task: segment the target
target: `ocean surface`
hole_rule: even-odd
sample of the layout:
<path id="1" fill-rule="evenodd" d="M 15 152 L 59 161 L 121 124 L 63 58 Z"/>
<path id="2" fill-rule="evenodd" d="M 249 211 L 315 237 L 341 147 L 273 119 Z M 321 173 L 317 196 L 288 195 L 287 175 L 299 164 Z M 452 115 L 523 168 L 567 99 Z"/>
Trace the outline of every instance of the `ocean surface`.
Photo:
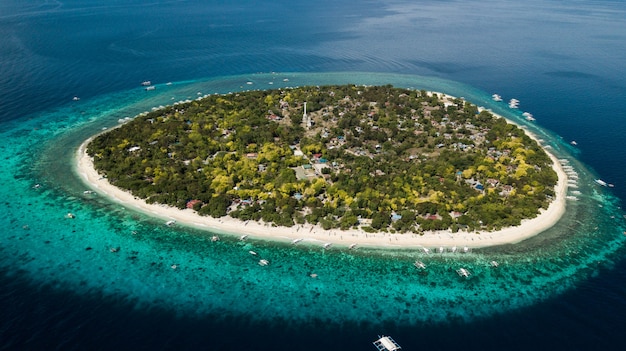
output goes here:
<path id="1" fill-rule="evenodd" d="M 313 1 L 121 0 L 3 0 L 0 4 L 0 168 L 0 350 L 170 349 L 185 350 L 375 350 L 371 342 L 381 335 L 390 335 L 406 350 L 530 350 L 623 350 L 626 325 L 626 221 L 622 207 L 626 196 L 626 104 L 626 3 L 619 1 L 451 1 L 419 0 Z M 151 108 L 208 94 L 255 89 L 343 83 L 386 84 L 444 92 L 459 96 L 509 118 L 540 137 L 543 145 L 559 158 L 571 177 L 566 214 L 552 229 L 519 244 L 480 249 L 461 254 L 445 247 L 443 252 L 323 249 L 319 245 L 294 246 L 221 235 L 221 242 L 210 242 L 212 233 L 164 225 L 164 220 L 135 212 L 96 194 L 87 194 L 73 167 L 77 146 L 90 136 Z M 463 266 L 474 274 L 463 280 L 454 272 Z M 520 100 L 520 109 L 510 109 L 505 102 L 513 97 Z M 261 268 L 250 250 L 272 262 Z M 146 92 L 139 83 L 149 79 L 157 88 Z M 424 272 L 412 266 L 417 258 L 429 265 Z M 600 187 L 593 179 L 602 179 L 615 187 Z M 529 123 L 521 113 L 531 112 L 537 120 Z M 501 94 L 504 102 L 492 101 L 493 93 Z M 488 263 L 494 259 L 501 264 L 496 269 Z"/>

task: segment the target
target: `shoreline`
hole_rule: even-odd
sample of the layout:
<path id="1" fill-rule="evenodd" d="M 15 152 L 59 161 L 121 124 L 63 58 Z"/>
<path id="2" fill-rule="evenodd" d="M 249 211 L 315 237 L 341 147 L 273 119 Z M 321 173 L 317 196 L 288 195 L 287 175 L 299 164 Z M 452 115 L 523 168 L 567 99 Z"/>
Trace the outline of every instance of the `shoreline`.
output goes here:
<path id="1" fill-rule="evenodd" d="M 333 244 L 342 247 L 362 246 L 366 247 L 392 249 L 476 248 L 518 243 L 539 234 L 555 225 L 566 211 L 567 176 L 562 166 L 556 157 L 542 146 L 552 161 L 558 179 L 554 189 L 555 197 L 546 209 L 540 209 L 540 213 L 535 218 L 522 220 L 519 226 L 505 228 L 495 231 L 476 231 L 472 232 L 460 231 L 453 233 L 449 230 L 425 232 L 423 235 L 411 233 L 398 233 L 394 234 L 382 232 L 368 233 L 360 229 L 343 230 L 339 229 L 324 230 L 320 225 L 305 224 L 288 227 L 281 227 L 262 222 L 244 221 L 227 216 L 219 218 L 202 216 L 190 209 L 180 209 L 161 204 L 149 204 L 126 191 L 111 185 L 107 179 L 98 174 L 93 165 L 93 160 L 86 152 L 86 147 L 90 141 L 107 130 L 92 136 L 83 142 L 77 150 L 74 167 L 77 174 L 88 188 L 122 205 L 163 220 L 163 225 L 172 220 L 181 225 L 211 231 L 215 234 L 221 234 L 238 237 L 245 236 L 256 239 L 283 242 L 297 242 L 302 244 L 317 245 Z M 519 124 L 489 110 L 496 118 L 502 118 L 522 129 L 527 135 L 541 146 L 540 141 L 537 136 Z M 455 97 L 439 92 L 429 92 L 451 98 Z"/>
<path id="2" fill-rule="evenodd" d="M 540 233 L 556 224 L 566 210 L 567 176 L 555 156 L 546 151 L 552 160 L 554 169 L 557 173 L 558 179 L 555 189 L 555 197 L 546 210 L 542 209 L 537 217 L 525 220 L 519 226 L 509 227 L 496 231 L 465 232 L 461 231 L 453 234 L 450 230 L 427 232 L 422 235 L 411 233 L 398 234 L 384 233 L 367 233 L 357 228 L 343 231 L 339 229 L 325 230 L 318 225 L 307 224 L 290 227 L 279 227 L 252 221 L 243 222 L 237 219 L 228 217 L 215 218 L 207 216 L 201 216 L 191 209 L 182 210 L 161 204 L 149 204 L 127 192 L 110 184 L 107 179 L 99 175 L 93 166 L 93 160 L 86 152 L 86 146 L 96 136 L 92 136 L 81 144 L 76 153 L 75 171 L 89 188 L 99 194 L 105 196 L 110 200 L 152 216 L 162 219 L 164 224 L 172 219 L 178 224 L 238 237 L 246 235 L 250 238 L 284 242 L 299 240 L 301 244 L 318 245 L 333 244 L 342 247 L 358 246 L 391 249 L 437 248 L 442 247 L 449 249 L 455 247 L 477 248 L 517 243 Z M 525 130 L 527 134 L 536 140 L 535 136 Z"/>

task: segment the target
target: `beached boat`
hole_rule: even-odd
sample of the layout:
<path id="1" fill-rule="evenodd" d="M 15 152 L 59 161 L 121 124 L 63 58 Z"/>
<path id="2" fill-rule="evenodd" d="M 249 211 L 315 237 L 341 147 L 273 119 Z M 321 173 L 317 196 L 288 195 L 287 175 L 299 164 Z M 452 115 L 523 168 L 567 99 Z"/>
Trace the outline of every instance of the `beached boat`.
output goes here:
<path id="1" fill-rule="evenodd" d="M 292 240 L 292 245 L 296 245 L 304 239 L 299 238 L 297 239 Z"/>
<path id="2" fill-rule="evenodd" d="M 248 235 L 244 235 L 240 236 L 239 240 L 244 241 L 248 238 Z"/>
<path id="3" fill-rule="evenodd" d="M 493 100 L 497 102 L 502 101 L 502 97 L 501 96 L 497 94 L 493 94 L 492 97 Z"/>
<path id="4" fill-rule="evenodd" d="M 394 340 L 389 336 L 380 336 L 379 334 L 379 339 L 373 342 L 374 346 L 376 347 L 378 351 L 393 351 L 400 350 L 401 346 Z"/>
<path id="5" fill-rule="evenodd" d="M 214 242 L 216 242 L 220 240 L 219 236 L 215 235 L 211 237 L 211 241 Z"/>
<path id="6" fill-rule="evenodd" d="M 464 268 L 461 268 L 456 271 L 459 276 L 466 278 L 468 278 L 471 274 L 468 270 Z"/>
<path id="7" fill-rule="evenodd" d="M 355 249 L 356 249 L 357 245 L 358 244 L 354 243 L 350 245 L 349 245 L 348 249 L 352 250 Z"/>
<path id="8" fill-rule="evenodd" d="M 332 245 L 332 243 L 325 243 L 323 246 L 324 249 L 329 249 Z"/>
<path id="9" fill-rule="evenodd" d="M 177 222 L 174 220 L 170 220 L 165 223 L 167 227 L 168 226 L 172 226 Z"/>

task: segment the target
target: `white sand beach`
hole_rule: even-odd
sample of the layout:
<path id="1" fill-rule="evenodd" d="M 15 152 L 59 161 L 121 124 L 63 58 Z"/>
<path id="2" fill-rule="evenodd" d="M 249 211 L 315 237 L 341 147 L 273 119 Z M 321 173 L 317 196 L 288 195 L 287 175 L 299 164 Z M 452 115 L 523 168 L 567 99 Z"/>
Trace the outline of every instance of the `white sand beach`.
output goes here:
<path id="1" fill-rule="evenodd" d="M 112 185 L 94 169 L 92 159 L 86 152 L 86 147 L 91 138 L 81 145 L 77 151 L 76 171 L 91 190 L 125 206 L 163 219 L 164 226 L 167 221 L 173 220 L 179 225 L 183 225 L 230 234 L 236 237 L 247 235 L 251 238 L 289 242 L 300 238 L 300 244 L 322 245 L 329 243 L 342 247 L 348 247 L 354 244 L 358 246 L 390 248 L 439 248 L 466 247 L 471 248 L 493 246 L 519 242 L 538 234 L 554 225 L 561 217 L 566 209 L 567 177 L 559 162 L 553 155 L 549 154 L 553 162 L 553 166 L 558 175 L 558 180 L 555 190 L 556 195 L 552 203 L 535 218 L 523 221 L 521 225 L 491 232 L 457 232 L 445 231 L 427 232 L 422 235 L 409 233 L 400 234 L 380 233 L 368 233 L 355 229 L 343 231 L 339 229 L 325 230 L 320 226 L 307 224 L 290 227 L 279 227 L 251 221 L 245 222 L 229 217 L 215 218 L 198 215 L 195 211 L 188 209 L 182 210 L 163 205 L 149 204 L 127 192 Z"/>

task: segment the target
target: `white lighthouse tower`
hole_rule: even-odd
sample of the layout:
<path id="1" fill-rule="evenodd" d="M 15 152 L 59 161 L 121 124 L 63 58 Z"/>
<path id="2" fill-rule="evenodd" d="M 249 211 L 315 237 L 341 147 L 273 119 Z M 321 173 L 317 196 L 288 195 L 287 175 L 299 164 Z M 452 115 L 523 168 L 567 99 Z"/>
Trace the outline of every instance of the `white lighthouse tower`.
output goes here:
<path id="1" fill-rule="evenodd" d="M 307 111 L 306 106 L 307 106 L 307 102 L 304 102 L 304 106 L 303 117 L 302 122 L 306 128 L 310 128 L 312 125 L 311 118 L 307 115 Z"/>

